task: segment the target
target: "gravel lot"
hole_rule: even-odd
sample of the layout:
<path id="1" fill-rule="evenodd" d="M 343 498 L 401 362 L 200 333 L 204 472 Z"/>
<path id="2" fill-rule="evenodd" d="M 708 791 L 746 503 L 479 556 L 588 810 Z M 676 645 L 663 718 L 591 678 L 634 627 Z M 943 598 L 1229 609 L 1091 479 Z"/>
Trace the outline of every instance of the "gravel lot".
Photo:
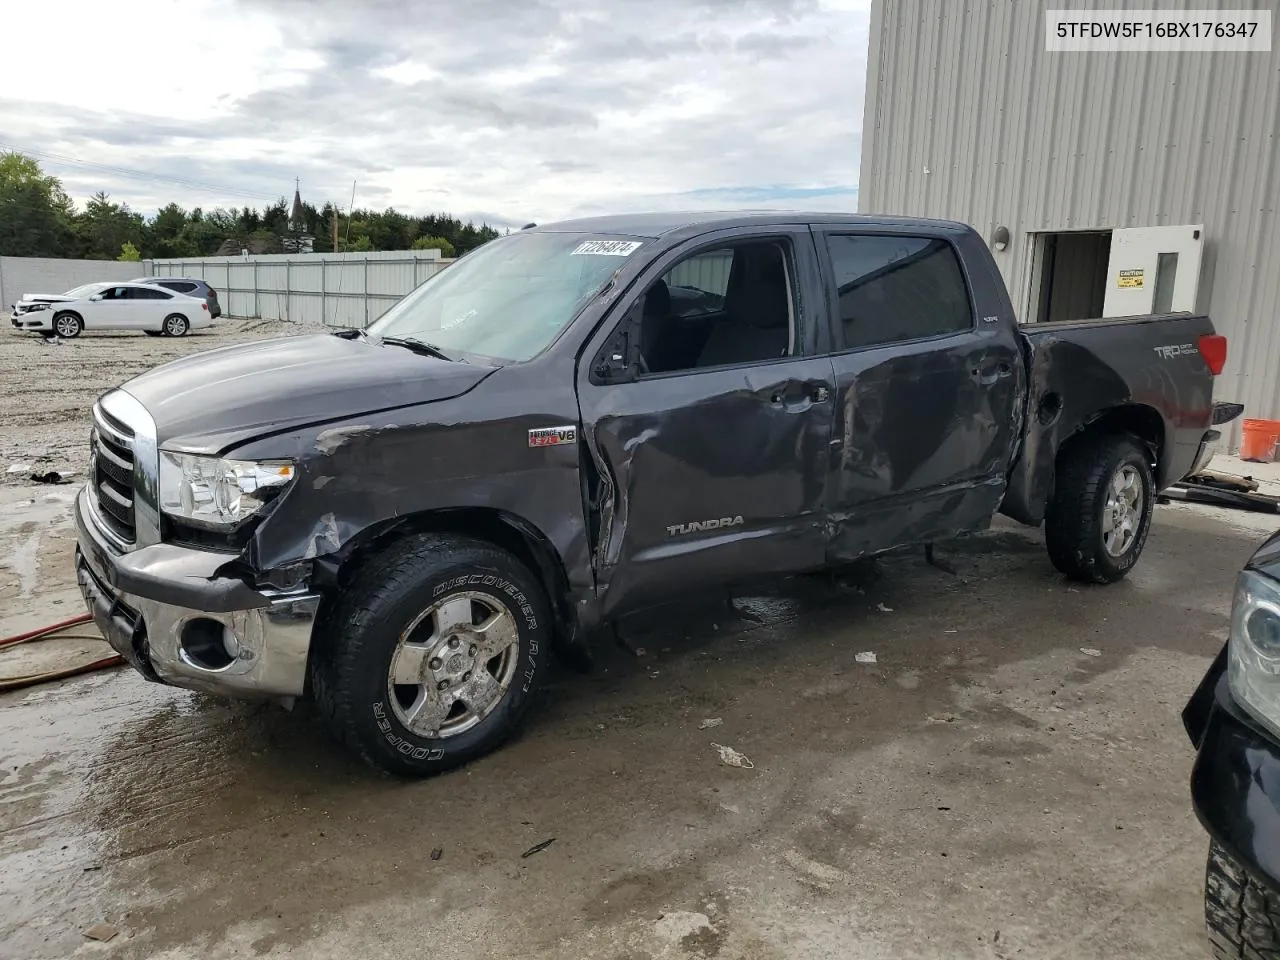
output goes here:
<path id="1" fill-rule="evenodd" d="M 138 332 L 85 333 L 73 340 L 54 343 L 10 328 L 7 314 L 0 314 L 0 409 L 4 410 L 4 427 L 0 435 L 0 469 L 17 463 L 30 464 L 39 472 L 74 470 L 83 472 L 87 464 L 90 407 L 100 394 L 149 368 L 173 358 L 251 339 L 313 332 L 317 329 L 275 321 L 219 319 L 213 327 L 178 339 L 148 337 Z M 24 483 L 26 474 L 15 476 L 0 472 L 0 483 Z"/>
<path id="2" fill-rule="evenodd" d="M 1127 582 L 1095 590 L 1067 584 L 1050 568 L 1037 532 L 1000 524 L 991 533 L 940 549 L 959 576 L 928 567 L 919 554 L 890 557 L 839 576 L 789 579 L 769 590 L 641 618 L 623 627 L 640 658 L 608 645 L 594 675 L 554 674 L 523 735 L 496 754 L 432 781 L 403 783 L 375 776 L 328 743 L 305 706 L 292 713 L 155 686 L 122 669 L 0 696 L 0 958 L 422 958 L 783 958 L 1207 958 L 1200 899 L 1206 840 L 1189 807 L 1187 780 L 1193 755 L 1177 715 L 1224 638 L 1234 573 L 1272 525 L 1266 517 L 1176 505 L 1160 506 L 1143 561 Z M 84 470 L 88 404 L 101 391 L 167 356 L 296 329 L 231 323 L 179 342 L 123 334 L 46 347 L 24 337 L 0 338 L 0 378 L 7 395 L 3 461 Z M 42 487 L 12 476 L 0 488 L 0 635 L 75 615 L 83 609 L 71 576 L 70 486 Z M 754 769 L 721 766 L 712 742 L 743 751 Z M 82 932 L 101 922 L 119 931 L 107 944 L 88 941 Z"/>

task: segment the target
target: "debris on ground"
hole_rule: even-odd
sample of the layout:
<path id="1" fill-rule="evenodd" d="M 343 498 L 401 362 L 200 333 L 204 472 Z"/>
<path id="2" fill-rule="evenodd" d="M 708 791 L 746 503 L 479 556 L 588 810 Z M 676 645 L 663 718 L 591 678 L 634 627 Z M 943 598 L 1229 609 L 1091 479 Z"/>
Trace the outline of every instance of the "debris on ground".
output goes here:
<path id="1" fill-rule="evenodd" d="M 443 852 L 442 848 L 432 848 L 430 855 L 430 859 L 433 861 L 438 861 L 442 858 Z"/>
<path id="2" fill-rule="evenodd" d="M 1080 652 L 1085 655 L 1092 657 L 1099 657 L 1102 655 L 1100 650 L 1092 648 L 1085 648 L 1081 647 Z"/>
<path id="3" fill-rule="evenodd" d="M 521 858 L 528 858 L 546 849 L 555 842 L 556 838 L 552 837 L 545 840 L 533 846 L 521 854 Z"/>
<path id="4" fill-rule="evenodd" d="M 15 475 L 29 472 L 32 468 L 31 464 L 16 463 L 9 466 L 5 472 L 9 475 Z"/>
<path id="5" fill-rule="evenodd" d="M 726 765 L 740 768 L 753 769 L 755 764 L 744 754 L 730 747 L 712 742 L 711 746 L 717 750 L 721 762 Z"/>
<path id="6" fill-rule="evenodd" d="M 891 613 L 895 611 L 893 609 L 882 602 L 877 604 L 877 611 L 884 613 Z"/>
<path id="7" fill-rule="evenodd" d="M 119 930 L 110 924 L 102 923 L 96 923 L 84 931 L 83 935 L 88 938 L 100 942 L 107 942 L 113 939 L 118 934 Z"/>
<path id="8" fill-rule="evenodd" d="M 877 655 L 873 652 L 868 651 L 855 654 L 855 662 L 866 664 L 873 664 L 877 663 Z"/>
<path id="9" fill-rule="evenodd" d="M 60 484 L 65 482 L 75 475 L 75 471 L 49 471 L 44 473 L 32 473 L 29 478 L 32 482 L 44 484 Z"/>
<path id="10" fill-rule="evenodd" d="M 704 730 L 720 726 L 723 722 L 722 718 L 708 718 L 701 721 L 698 726 L 698 730 Z"/>
<path id="11" fill-rule="evenodd" d="M 1175 484 L 1160 493 L 1160 499 L 1206 504 L 1265 513 L 1280 513 L 1280 498 L 1247 489 L 1247 484 L 1254 482 L 1248 478 L 1234 478 L 1241 483 L 1232 486 L 1217 481 L 1209 482 L 1198 480 L 1196 476 Z"/>

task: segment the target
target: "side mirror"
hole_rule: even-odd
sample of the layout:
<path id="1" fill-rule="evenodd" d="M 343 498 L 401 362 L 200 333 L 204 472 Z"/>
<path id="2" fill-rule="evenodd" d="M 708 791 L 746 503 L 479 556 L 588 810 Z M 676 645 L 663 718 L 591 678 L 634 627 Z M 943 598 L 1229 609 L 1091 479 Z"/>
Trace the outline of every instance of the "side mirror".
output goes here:
<path id="1" fill-rule="evenodd" d="M 103 299 L 103 294 L 94 294 L 88 298 L 90 302 L 97 302 Z"/>

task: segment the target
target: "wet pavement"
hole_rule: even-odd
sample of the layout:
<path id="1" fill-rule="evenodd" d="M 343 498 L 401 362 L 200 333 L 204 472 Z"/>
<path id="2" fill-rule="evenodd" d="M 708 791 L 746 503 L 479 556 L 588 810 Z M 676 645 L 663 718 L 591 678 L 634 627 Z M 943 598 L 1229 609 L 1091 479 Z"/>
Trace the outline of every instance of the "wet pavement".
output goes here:
<path id="1" fill-rule="evenodd" d="M 467 768 L 421 783 L 386 779 L 353 762 L 321 733 L 308 711 L 232 702 L 152 685 L 124 669 L 0 696 L 0 957 L 397 957 L 660 958 L 905 957 L 974 958 L 1206 957 L 1200 889 L 1207 842 L 1188 805 L 1191 752 L 1177 714 L 1223 640 L 1234 574 L 1271 526 L 1264 516 L 1162 505 L 1142 563 L 1128 581 L 1105 589 L 1068 585 L 1051 569 L 1037 534 L 1010 526 L 939 550 L 959 574 L 942 573 L 913 552 L 830 576 L 795 578 L 764 593 L 653 614 L 623 631 L 636 654 L 606 644 L 595 674 L 555 673 L 520 738 Z M 81 612 L 69 575 L 71 544 L 64 488 L 0 488 L 0 622 L 4 634 Z M 712 742 L 744 752 L 754 769 L 722 766 Z M 82 936 L 96 922 L 120 931 L 106 944 Z"/>

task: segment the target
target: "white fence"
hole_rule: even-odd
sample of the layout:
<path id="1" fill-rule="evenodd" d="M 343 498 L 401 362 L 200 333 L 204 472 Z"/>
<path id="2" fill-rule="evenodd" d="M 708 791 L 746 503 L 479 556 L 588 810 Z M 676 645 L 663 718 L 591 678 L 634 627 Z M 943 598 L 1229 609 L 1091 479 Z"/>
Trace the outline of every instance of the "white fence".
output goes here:
<path id="1" fill-rule="evenodd" d="M 147 275 L 151 272 L 146 263 L 52 258 L 0 257 L 0 311 L 9 311 L 14 303 L 28 293 L 61 293 L 85 283 L 100 281 L 123 281 Z"/>
<path id="2" fill-rule="evenodd" d="M 151 272 L 158 276 L 184 276 L 203 279 L 217 291 L 224 316 L 271 319 L 347 328 L 367 326 L 403 296 L 448 265 L 437 250 L 357 253 L 290 254 L 162 260 L 151 261 Z"/>

